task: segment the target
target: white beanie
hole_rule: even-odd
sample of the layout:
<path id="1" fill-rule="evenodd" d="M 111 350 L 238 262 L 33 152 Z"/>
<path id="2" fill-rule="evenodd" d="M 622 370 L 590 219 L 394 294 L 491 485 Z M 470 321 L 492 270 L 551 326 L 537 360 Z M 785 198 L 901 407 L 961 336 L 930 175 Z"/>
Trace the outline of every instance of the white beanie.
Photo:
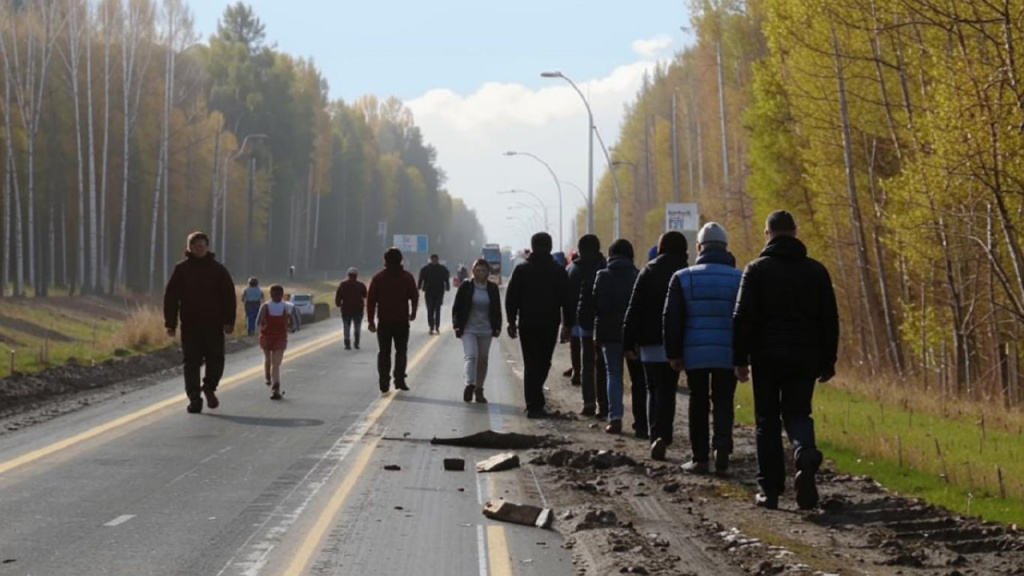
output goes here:
<path id="1" fill-rule="evenodd" d="M 347 275 L 358 275 L 358 269 L 354 267 L 350 267 L 347 272 Z"/>
<path id="2" fill-rule="evenodd" d="M 700 244 L 719 243 L 724 245 L 728 245 L 728 236 L 724 228 L 716 222 L 707 222 L 700 230 L 697 235 L 697 242 Z"/>

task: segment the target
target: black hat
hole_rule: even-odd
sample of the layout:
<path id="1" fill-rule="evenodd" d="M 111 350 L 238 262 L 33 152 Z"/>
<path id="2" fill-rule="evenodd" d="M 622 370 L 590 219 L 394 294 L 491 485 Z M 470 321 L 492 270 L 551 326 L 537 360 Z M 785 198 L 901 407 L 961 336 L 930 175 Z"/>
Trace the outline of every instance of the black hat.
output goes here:
<path id="1" fill-rule="evenodd" d="M 550 235 L 545 232 L 537 232 L 531 238 L 531 248 L 533 253 L 550 254 L 553 246 L 553 241 Z"/>
<path id="2" fill-rule="evenodd" d="M 770 213 L 766 221 L 767 230 L 774 232 L 796 232 L 796 226 L 795 220 L 791 213 L 785 210 L 777 210 Z"/>

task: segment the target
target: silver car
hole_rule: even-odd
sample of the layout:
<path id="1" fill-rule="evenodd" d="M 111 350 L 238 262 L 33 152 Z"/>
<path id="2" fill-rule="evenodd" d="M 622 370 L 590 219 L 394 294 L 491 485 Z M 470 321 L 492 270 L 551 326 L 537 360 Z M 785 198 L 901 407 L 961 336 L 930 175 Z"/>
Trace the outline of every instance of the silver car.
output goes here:
<path id="1" fill-rule="evenodd" d="M 291 298 L 291 302 L 302 317 L 310 317 L 314 315 L 314 309 L 313 294 L 294 294 Z"/>

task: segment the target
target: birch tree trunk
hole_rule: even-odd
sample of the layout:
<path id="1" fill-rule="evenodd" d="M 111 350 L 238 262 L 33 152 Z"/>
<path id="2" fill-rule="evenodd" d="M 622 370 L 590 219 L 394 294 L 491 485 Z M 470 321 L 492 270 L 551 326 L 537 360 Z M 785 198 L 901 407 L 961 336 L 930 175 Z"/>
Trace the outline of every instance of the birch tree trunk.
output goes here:
<path id="1" fill-rule="evenodd" d="M 102 17 L 102 25 L 104 40 L 104 106 L 103 129 L 103 142 L 101 155 L 100 183 L 98 194 L 99 198 L 98 239 L 98 267 L 110 283 L 111 290 L 114 284 L 107 270 L 107 260 L 108 256 L 106 236 L 106 209 L 108 189 L 108 164 L 110 153 L 110 122 L 111 102 L 110 97 L 111 75 L 111 48 L 114 35 L 114 18 L 111 12 L 112 4 L 109 0 L 101 3 Z"/>
<path id="2" fill-rule="evenodd" d="M 78 212 L 78 251 L 76 284 L 82 294 L 91 288 L 92 283 L 87 277 L 88 261 L 86 257 L 86 201 L 82 129 L 79 82 L 81 42 L 82 33 L 80 16 L 81 4 L 80 0 L 67 0 L 67 51 L 60 51 L 64 61 L 74 110 L 74 118 Z"/>

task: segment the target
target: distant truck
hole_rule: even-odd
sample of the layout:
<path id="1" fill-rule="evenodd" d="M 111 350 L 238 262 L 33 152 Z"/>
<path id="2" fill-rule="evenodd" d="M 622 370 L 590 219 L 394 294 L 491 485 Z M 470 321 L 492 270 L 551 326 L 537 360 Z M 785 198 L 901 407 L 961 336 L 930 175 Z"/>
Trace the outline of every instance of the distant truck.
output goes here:
<path id="1" fill-rule="evenodd" d="M 482 249 L 482 257 L 488 262 L 490 269 L 490 274 L 489 279 L 494 282 L 500 285 L 502 277 L 502 254 L 500 245 L 496 244 L 485 244 Z"/>

